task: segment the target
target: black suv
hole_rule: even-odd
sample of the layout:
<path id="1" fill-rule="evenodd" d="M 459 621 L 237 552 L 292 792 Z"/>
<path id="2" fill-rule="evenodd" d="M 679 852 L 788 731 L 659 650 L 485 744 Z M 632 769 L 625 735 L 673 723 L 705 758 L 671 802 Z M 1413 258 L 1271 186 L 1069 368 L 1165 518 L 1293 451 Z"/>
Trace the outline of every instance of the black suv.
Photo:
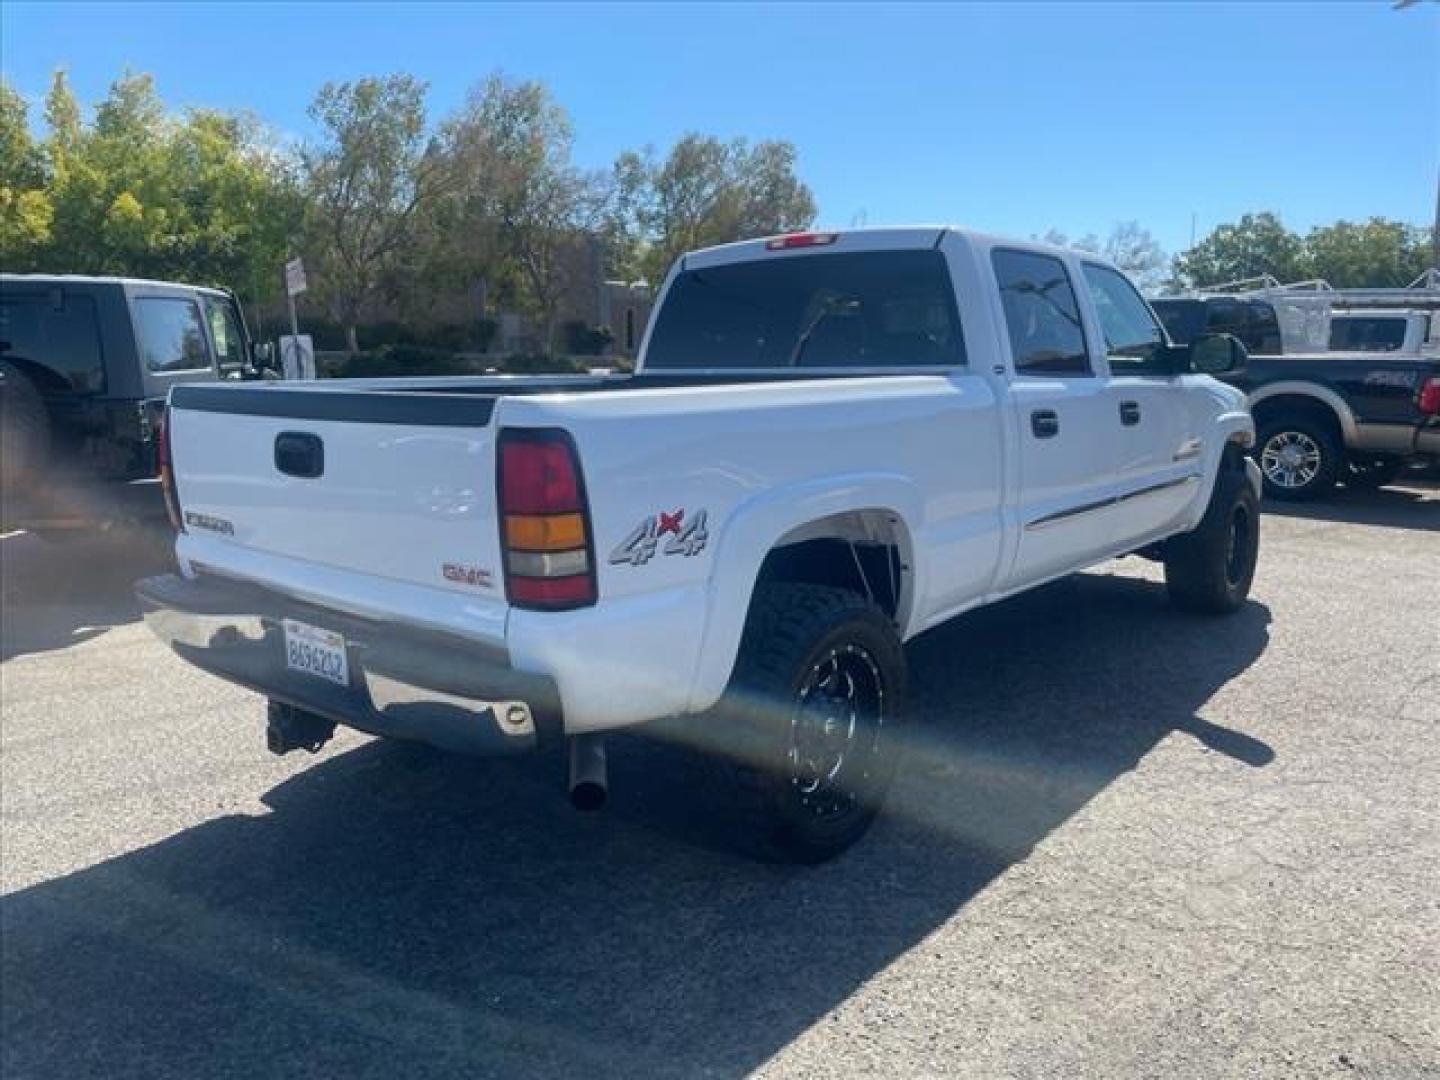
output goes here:
<path id="1" fill-rule="evenodd" d="M 235 296 L 222 290 L 136 279 L 0 274 L 0 515 L 5 529 L 25 528 L 46 535 L 164 519 L 164 501 L 157 482 L 156 433 L 168 389 L 177 383 L 258 377 L 269 364 L 269 352 L 252 344 Z"/>

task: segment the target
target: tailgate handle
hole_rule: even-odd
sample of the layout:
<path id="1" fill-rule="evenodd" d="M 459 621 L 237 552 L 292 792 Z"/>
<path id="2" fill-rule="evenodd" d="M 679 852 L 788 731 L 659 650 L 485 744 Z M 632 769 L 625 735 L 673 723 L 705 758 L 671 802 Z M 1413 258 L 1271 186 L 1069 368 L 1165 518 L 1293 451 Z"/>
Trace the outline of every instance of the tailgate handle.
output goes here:
<path id="1" fill-rule="evenodd" d="M 274 448 L 274 463 L 279 472 L 301 478 L 316 478 L 322 475 L 324 470 L 324 446 L 322 440 L 315 434 L 303 432 L 283 432 L 276 436 Z"/>

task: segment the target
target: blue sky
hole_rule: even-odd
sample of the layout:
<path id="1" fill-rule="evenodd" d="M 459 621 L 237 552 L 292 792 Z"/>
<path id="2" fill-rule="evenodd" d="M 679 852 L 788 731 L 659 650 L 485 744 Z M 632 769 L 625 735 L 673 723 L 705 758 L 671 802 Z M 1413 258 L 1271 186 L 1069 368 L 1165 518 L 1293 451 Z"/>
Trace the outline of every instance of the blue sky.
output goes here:
<path id="1" fill-rule="evenodd" d="M 1200 233 L 1247 210 L 1274 209 L 1294 228 L 1378 214 L 1427 224 L 1434 215 L 1440 152 L 1440 4 L 1393 10 L 1389 2 L 1254 5 L 1082 4 L 1010 6 L 868 5 L 601 5 L 527 7 L 462 4 L 31 4 L 7 0 L 0 7 L 0 61 L 11 84 L 38 101 L 56 67 L 67 67 L 82 99 L 93 103 L 125 67 L 153 73 L 169 105 L 250 109 L 288 136 L 310 134 L 305 107 L 322 82 L 400 70 L 430 81 L 432 113 L 443 114 L 492 69 L 547 82 L 574 117 L 578 162 L 602 168 L 622 149 L 651 143 L 662 149 L 684 132 L 793 140 L 827 225 L 953 221 L 1013 234 L 1106 232 L 1116 220 L 1137 218 L 1172 252 L 1188 245 L 1193 213 Z"/>

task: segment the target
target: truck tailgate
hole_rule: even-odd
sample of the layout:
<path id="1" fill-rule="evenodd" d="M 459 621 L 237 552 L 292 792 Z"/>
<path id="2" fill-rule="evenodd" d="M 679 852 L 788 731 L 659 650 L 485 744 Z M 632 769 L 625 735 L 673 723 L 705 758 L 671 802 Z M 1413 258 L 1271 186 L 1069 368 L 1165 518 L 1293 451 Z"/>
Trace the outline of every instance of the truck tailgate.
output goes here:
<path id="1" fill-rule="evenodd" d="M 504 600 L 496 515 L 494 431 L 490 424 L 495 398 L 485 395 L 307 386 L 188 386 L 175 388 L 170 400 L 169 433 L 177 494 L 187 532 L 205 536 L 212 551 L 220 543 L 394 581 Z"/>

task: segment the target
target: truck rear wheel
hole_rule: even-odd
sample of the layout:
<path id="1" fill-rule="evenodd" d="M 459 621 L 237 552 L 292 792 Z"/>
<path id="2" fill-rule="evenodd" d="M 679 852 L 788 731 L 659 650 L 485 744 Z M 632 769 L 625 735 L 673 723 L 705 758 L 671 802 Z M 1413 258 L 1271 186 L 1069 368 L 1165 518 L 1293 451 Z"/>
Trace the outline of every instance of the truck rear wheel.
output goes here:
<path id="1" fill-rule="evenodd" d="M 874 818 L 896 772 L 906 675 L 904 651 L 893 625 L 874 605 L 849 590 L 805 584 L 762 585 L 753 602 L 734 676 L 722 700 L 695 725 L 715 773 L 726 816 L 743 848 L 777 861 L 816 863 L 838 855 L 861 837 Z"/>
<path id="2" fill-rule="evenodd" d="M 1232 460 L 1229 454 L 1222 464 L 1206 513 L 1195 530 L 1167 541 L 1164 551 L 1166 582 L 1173 603 L 1185 610 L 1211 614 L 1226 614 L 1241 608 L 1248 595 L 1258 561 L 1259 533 L 1259 501 L 1237 453 Z"/>
<path id="3" fill-rule="evenodd" d="M 1339 478 L 1344 458 L 1342 443 L 1332 424 L 1318 414 L 1299 411 L 1282 413 L 1260 423 L 1255 454 L 1261 468 L 1265 496 L 1285 501 L 1302 501 L 1317 498 L 1329 492 Z"/>

